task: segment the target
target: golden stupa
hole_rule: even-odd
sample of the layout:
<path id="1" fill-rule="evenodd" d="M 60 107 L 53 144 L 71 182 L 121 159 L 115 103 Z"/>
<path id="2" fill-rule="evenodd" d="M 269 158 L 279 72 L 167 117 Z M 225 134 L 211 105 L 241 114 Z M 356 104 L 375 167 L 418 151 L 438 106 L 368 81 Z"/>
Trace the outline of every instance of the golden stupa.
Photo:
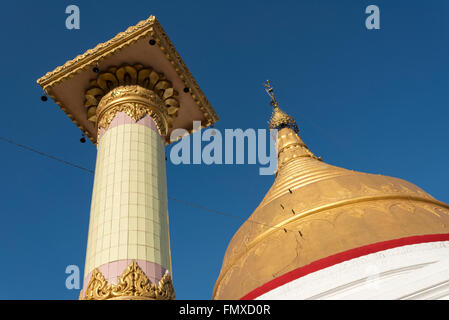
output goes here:
<path id="1" fill-rule="evenodd" d="M 227 249 L 220 274 L 216 282 L 213 294 L 213 299 L 243 299 L 248 293 L 285 274 L 324 258 L 353 249 L 376 243 L 413 236 L 449 234 L 449 206 L 437 200 L 415 185 L 401 179 L 379 175 L 358 172 L 341 168 L 324 163 L 310 151 L 299 136 L 296 121 L 281 110 L 268 83 L 267 90 L 272 100 L 273 112 L 269 127 L 279 129 L 277 140 L 278 166 L 274 183 L 259 206 L 233 237 Z"/>

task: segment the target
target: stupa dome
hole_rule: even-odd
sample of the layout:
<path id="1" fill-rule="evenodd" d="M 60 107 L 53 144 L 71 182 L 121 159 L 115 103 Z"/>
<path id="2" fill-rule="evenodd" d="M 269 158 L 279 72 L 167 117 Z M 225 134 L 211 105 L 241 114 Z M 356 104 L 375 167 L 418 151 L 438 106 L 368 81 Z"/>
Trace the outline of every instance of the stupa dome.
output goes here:
<path id="1" fill-rule="evenodd" d="M 278 124 L 277 148 L 278 152 L 278 168 L 274 182 L 261 203 L 233 237 L 227 249 L 220 274 L 216 283 L 213 294 L 213 299 L 251 299 L 309 273 L 343 261 L 404 244 L 419 243 L 420 239 L 446 238 L 449 231 L 449 205 L 439 201 L 412 183 L 396 178 L 353 171 L 330 165 L 315 156 L 304 143 L 295 130 L 297 126 L 276 104 L 272 117 Z"/>

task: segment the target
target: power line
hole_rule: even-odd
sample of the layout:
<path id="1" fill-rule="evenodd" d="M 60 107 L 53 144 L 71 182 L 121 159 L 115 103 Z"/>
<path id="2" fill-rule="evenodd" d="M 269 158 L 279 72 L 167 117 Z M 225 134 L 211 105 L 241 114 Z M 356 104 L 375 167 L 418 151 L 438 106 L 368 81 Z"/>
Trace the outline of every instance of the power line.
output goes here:
<path id="1" fill-rule="evenodd" d="M 207 211 L 220 215 L 240 220 L 244 220 L 246 219 L 245 218 L 238 216 L 226 213 L 213 209 L 208 208 L 198 204 L 192 203 L 182 200 L 177 199 L 173 197 L 168 196 L 168 199 L 175 201 L 182 204 L 186 206 L 190 206 L 190 207 L 202 209 L 202 210 Z M 293 233 L 293 230 L 289 230 L 281 227 L 278 227 L 270 225 L 250 219 L 246 220 L 247 221 L 264 226 L 268 228 L 278 229 L 283 230 L 292 231 Z"/>
<path id="2" fill-rule="evenodd" d="M 35 153 L 48 158 L 76 168 L 86 171 L 93 174 L 95 172 L 94 171 L 78 165 L 71 162 L 67 161 L 37 150 L 27 146 L 23 145 L 11 140 L 4 137 L 0 136 L 0 140 L 2 140 L 8 143 L 19 147 L 24 149 Z"/>
<path id="3" fill-rule="evenodd" d="M 64 160 L 49 154 L 42 152 L 30 147 L 16 142 L 10 139 L 0 136 L 0 140 L 4 141 L 10 144 L 18 147 L 32 152 L 53 160 L 57 161 L 64 164 L 87 172 L 91 174 L 95 174 L 93 170 L 86 168 L 72 162 Z M 182 200 L 169 196 L 168 195 L 168 199 L 169 199 L 182 204 L 188 206 L 201 209 L 205 211 L 232 218 L 240 220 L 245 220 L 245 218 L 238 216 L 226 213 L 213 209 L 194 203 Z M 268 228 L 278 229 L 286 231 L 296 232 L 296 231 L 285 229 L 287 228 L 278 227 L 270 225 L 260 222 L 253 220 L 249 219 L 245 221 L 247 221 L 264 226 Z"/>

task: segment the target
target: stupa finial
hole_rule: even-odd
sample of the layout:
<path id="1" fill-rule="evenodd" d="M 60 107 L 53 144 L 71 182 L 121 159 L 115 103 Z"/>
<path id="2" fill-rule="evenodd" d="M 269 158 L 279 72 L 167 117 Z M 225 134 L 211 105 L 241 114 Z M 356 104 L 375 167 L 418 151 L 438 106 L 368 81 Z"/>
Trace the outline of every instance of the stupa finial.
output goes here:
<path id="1" fill-rule="evenodd" d="M 269 129 L 275 129 L 290 128 L 297 133 L 300 132 L 294 119 L 281 110 L 275 96 L 274 91 L 268 79 L 264 84 L 265 90 L 271 99 L 270 104 L 273 108 L 273 110 L 269 124 Z"/>
<path id="2" fill-rule="evenodd" d="M 270 96 L 271 100 L 270 104 L 274 107 L 279 107 L 274 93 L 274 90 L 271 85 L 269 81 L 270 80 L 266 80 L 266 83 L 264 83 L 265 90 L 269 96 Z"/>

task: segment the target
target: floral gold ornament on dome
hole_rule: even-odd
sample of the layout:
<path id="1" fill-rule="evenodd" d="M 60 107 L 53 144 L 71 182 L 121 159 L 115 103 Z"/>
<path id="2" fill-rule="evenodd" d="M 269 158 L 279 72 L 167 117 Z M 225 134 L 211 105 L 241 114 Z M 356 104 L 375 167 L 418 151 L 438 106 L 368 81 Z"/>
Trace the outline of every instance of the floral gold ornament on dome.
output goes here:
<path id="1" fill-rule="evenodd" d="M 117 284 L 109 284 L 101 272 L 96 268 L 93 272 L 84 294 L 80 294 L 80 300 L 106 300 L 123 299 L 136 300 L 140 299 L 157 300 L 175 300 L 175 293 L 171 277 L 167 272 L 157 284 L 153 284 L 148 278 L 139 266 L 136 261 L 133 261 L 122 274 Z"/>
<path id="2" fill-rule="evenodd" d="M 156 71 L 149 67 L 145 68 L 139 64 L 132 65 L 124 65 L 120 67 L 111 67 L 105 72 L 99 74 L 97 78 L 91 81 L 91 87 L 85 93 L 85 101 L 84 105 L 87 110 L 87 117 L 89 121 L 97 123 L 97 107 L 101 100 L 107 93 L 116 88 L 122 86 L 138 85 L 143 88 L 151 90 L 160 98 L 167 109 L 168 116 L 172 118 L 176 117 L 179 109 L 178 93 L 173 87 L 172 83 L 166 79 L 165 75 Z"/>

